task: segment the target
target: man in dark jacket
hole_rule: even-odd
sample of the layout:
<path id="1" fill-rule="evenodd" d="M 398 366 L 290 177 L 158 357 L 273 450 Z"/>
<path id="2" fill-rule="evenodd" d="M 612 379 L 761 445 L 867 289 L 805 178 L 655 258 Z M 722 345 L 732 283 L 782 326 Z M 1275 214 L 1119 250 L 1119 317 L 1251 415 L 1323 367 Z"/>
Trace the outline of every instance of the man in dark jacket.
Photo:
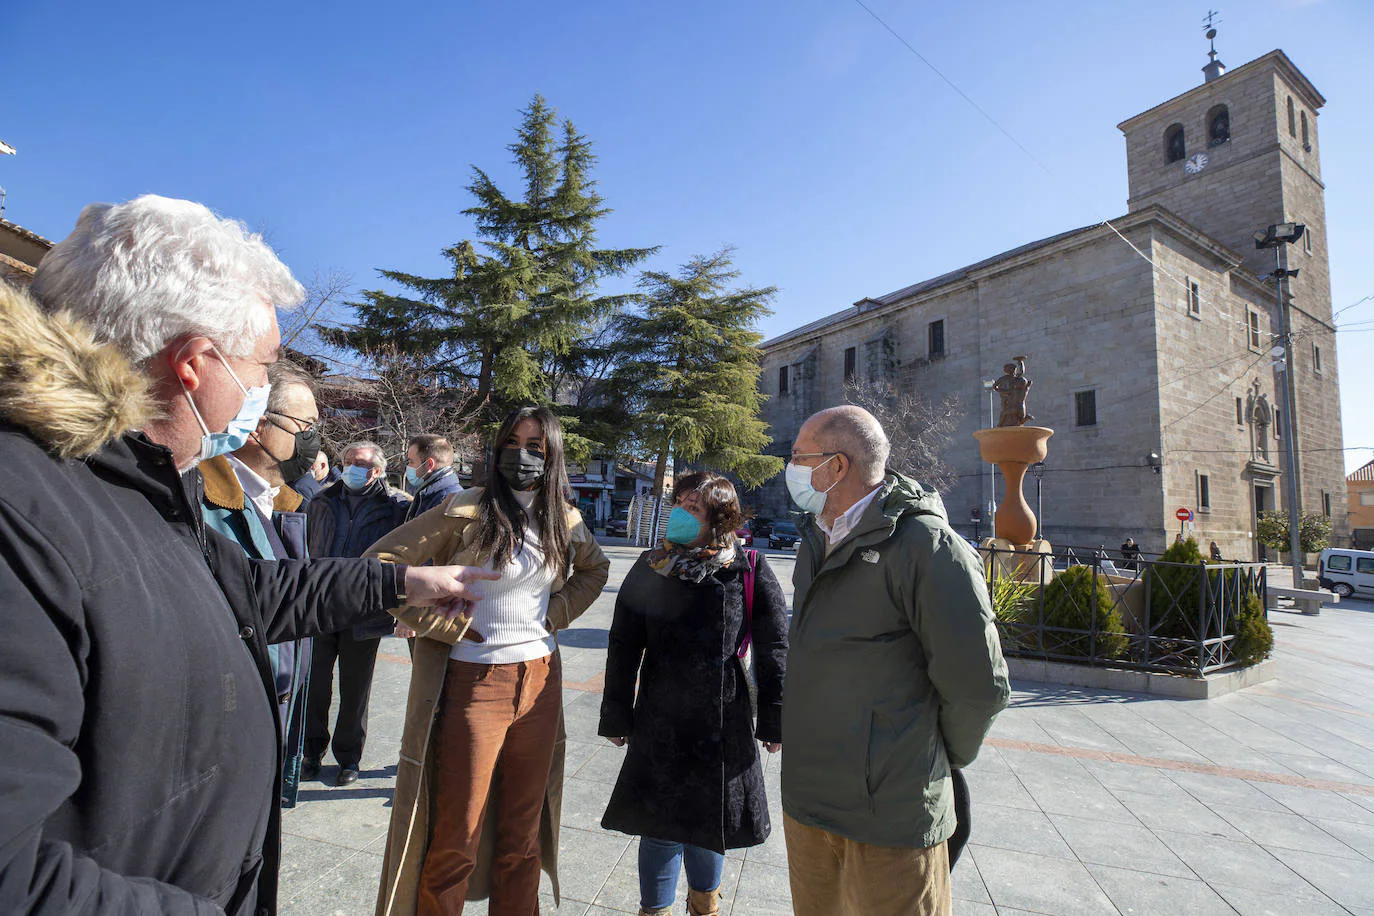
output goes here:
<path id="1" fill-rule="evenodd" d="M 310 465 L 319 451 L 318 413 L 312 378 L 289 361 L 280 360 L 268 368 L 269 394 L 266 413 L 247 442 L 232 454 L 203 461 L 198 467 L 203 480 L 202 511 L 207 526 L 239 544 L 248 556 L 260 559 L 307 559 L 306 520 L 303 497 L 285 482 Z M 310 638 L 269 646 L 284 740 L 284 772 L 281 798 L 283 807 L 293 807 L 297 802 L 302 758 L 311 648 Z M 304 475 L 313 482 L 310 470 Z"/>
<path id="2" fill-rule="evenodd" d="M 370 693 L 380 638 L 393 632 L 395 621 L 388 615 L 374 615 L 370 621 L 318 637 L 313 643 L 302 779 L 318 778 L 324 751 L 330 748 L 339 767 L 335 784 L 342 787 L 358 781 L 365 742 Z M 388 487 L 385 477 L 386 462 L 380 446 L 368 441 L 357 441 L 345 448 L 343 479 L 323 489 L 308 508 L 309 548 L 314 557 L 361 557 L 370 546 L 403 522 L 411 499 Z M 331 741 L 329 717 L 336 660 L 339 674 L 339 709 Z"/>
<path id="3" fill-rule="evenodd" d="M 425 434 L 412 437 L 408 443 L 406 458 L 406 482 L 411 487 L 412 501 L 407 514 L 407 521 L 442 504 L 452 495 L 464 489 L 453 466 L 454 449 L 447 439 L 436 435 Z"/>
<path id="4" fill-rule="evenodd" d="M 978 555 L 949 527 L 940 497 L 909 478 L 885 469 L 890 447 L 879 423 L 859 407 L 837 407 L 813 415 L 799 431 L 786 473 L 789 493 L 806 513 L 794 579 L 794 605 L 783 711 L 782 802 L 793 906 L 797 916 L 869 916 L 873 913 L 948 916 L 952 908 L 947 842 L 956 828 L 950 770 L 971 764 L 996 715 L 1009 701 L 1009 683 Z"/>
<path id="5" fill-rule="evenodd" d="M 18 485 L 0 487 L 0 601 L 5 625 L 0 661 L 0 914 L 156 913 L 251 916 L 275 913 L 280 848 L 280 741 L 268 644 L 346 626 L 397 605 L 472 597 L 465 582 L 482 574 L 452 567 L 417 569 L 354 561 L 257 561 L 201 523 L 196 462 L 228 450 L 262 410 L 246 386 L 262 386 L 279 339 L 273 303 L 292 306 L 303 292 L 259 237 L 195 204 L 148 196 L 126 204 L 88 206 L 71 236 L 48 252 L 32 287 L 52 314 L 0 283 L 0 464 Z"/>

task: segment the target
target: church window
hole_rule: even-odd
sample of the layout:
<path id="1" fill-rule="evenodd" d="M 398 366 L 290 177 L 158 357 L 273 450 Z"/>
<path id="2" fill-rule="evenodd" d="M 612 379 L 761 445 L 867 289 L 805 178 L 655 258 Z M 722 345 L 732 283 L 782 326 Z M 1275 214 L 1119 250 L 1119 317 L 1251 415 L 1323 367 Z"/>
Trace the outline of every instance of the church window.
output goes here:
<path id="1" fill-rule="evenodd" d="M 1229 110 L 1225 105 L 1219 105 L 1212 109 L 1207 118 L 1208 130 L 1208 147 L 1215 147 L 1230 141 L 1230 133 Z"/>
<path id="2" fill-rule="evenodd" d="M 1290 95 L 1287 99 L 1287 115 L 1289 132 L 1291 137 L 1296 137 L 1296 116 L 1294 102 Z"/>
<path id="3" fill-rule="evenodd" d="M 1082 427 L 1089 427 L 1097 425 L 1095 395 L 1095 389 L 1075 392 L 1075 426 Z"/>
<path id="4" fill-rule="evenodd" d="M 1311 147 L 1309 135 L 1308 119 L 1305 111 L 1300 113 L 1301 138 L 1304 151 L 1311 151 Z"/>
<path id="5" fill-rule="evenodd" d="M 1198 473 L 1197 478 L 1197 503 L 1199 511 L 1207 512 L 1211 510 L 1210 487 L 1210 480 L 1207 474 Z"/>
<path id="6" fill-rule="evenodd" d="M 943 319 L 928 323 L 928 355 L 931 359 L 943 357 L 945 353 L 945 330 Z"/>
<path id="7" fill-rule="evenodd" d="M 1200 287 L 1198 282 L 1186 277 L 1187 291 L 1187 311 L 1190 316 L 1197 318 L 1201 318 L 1200 297 Z"/>
<path id="8" fill-rule="evenodd" d="M 857 351 L 855 347 L 850 347 L 845 349 L 844 354 L 844 379 L 846 383 L 851 382 L 856 376 Z"/>
<path id="9" fill-rule="evenodd" d="M 1322 375 L 1322 356 L 1320 346 L 1314 343 L 1312 346 L 1313 362 L 1313 370 L 1315 374 Z"/>
<path id="10" fill-rule="evenodd" d="M 1323 511 L 1324 516 L 1329 518 L 1332 514 L 1331 497 L 1330 491 L 1322 490 L 1321 495 Z"/>
<path id="11" fill-rule="evenodd" d="M 1283 411 L 1276 409 L 1274 411 L 1274 418 L 1273 431 L 1275 439 L 1283 439 Z"/>
<path id="12" fill-rule="evenodd" d="M 787 394 L 789 391 L 789 366 L 785 365 L 779 368 L 779 380 L 778 389 L 780 394 Z"/>
<path id="13" fill-rule="evenodd" d="M 1303 246 L 1305 254 L 1310 256 L 1313 253 L 1312 232 L 1309 226 L 1303 235 Z"/>
<path id="14" fill-rule="evenodd" d="M 1243 400 L 1240 396 L 1235 398 L 1236 422 L 1238 426 L 1245 426 Z"/>
<path id="15" fill-rule="evenodd" d="M 1186 145 L 1183 125 L 1176 123 L 1168 128 L 1165 133 L 1166 161 L 1171 162 L 1182 161 L 1186 156 Z"/>
<path id="16" fill-rule="evenodd" d="M 1260 352 L 1261 348 L 1261 337 L 1260 318 L 1259 313 L 1252 309 L 1248 311 L 1247 322 L 1247 344 L 1250 350 L 1256 352 Z"/>

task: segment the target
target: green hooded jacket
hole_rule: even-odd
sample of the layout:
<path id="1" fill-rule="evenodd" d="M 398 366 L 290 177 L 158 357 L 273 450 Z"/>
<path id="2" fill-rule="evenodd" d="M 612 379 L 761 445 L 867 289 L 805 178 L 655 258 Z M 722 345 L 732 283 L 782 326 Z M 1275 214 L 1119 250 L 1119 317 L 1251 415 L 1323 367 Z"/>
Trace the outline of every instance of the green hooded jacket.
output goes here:
<path id="1" fill-rule="evenodd" d="M 955 829 L 950 769 L 970 765 L 996 716 L 1011 698 L 1008 678 L 978 553 L 949 527 L 940 496 L 901 474 L 890 472 L 853 532 L 827 556 L 824 536 L 810 515 L 802 523 L 803 538 L 794 575 L 794 611 L 784 694 L 782 788 L 784 812 L 797 821 L 865 844 L 922 849 L 945 841 Z"/>

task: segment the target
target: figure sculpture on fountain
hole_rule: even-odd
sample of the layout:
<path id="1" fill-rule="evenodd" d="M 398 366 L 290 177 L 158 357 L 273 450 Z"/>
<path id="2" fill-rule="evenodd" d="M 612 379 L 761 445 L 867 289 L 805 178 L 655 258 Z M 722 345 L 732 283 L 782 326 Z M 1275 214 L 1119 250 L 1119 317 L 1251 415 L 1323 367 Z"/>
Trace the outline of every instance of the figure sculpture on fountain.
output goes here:
<path id="1" fill-rule="evenodd" d="M 1012 361 L 1004 365 L 1004 375 L 996 380 L 992 389 L 1000 394 L 1002 407 L 998 427 L 1016 427 L 1025 425 L 1035 418 L 1027 413 L 1026 401 L 1032 382 L 1025 375 L 1025 356 L 1015 356 Z"/>

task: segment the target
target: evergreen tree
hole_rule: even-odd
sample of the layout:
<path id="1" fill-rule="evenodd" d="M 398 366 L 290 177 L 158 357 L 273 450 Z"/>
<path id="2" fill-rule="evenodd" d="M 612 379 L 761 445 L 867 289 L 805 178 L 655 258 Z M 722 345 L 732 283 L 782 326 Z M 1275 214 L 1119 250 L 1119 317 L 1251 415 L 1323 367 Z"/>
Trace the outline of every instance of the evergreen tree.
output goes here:
<path id="1" fill-rule="evenodd" d="M 759 415 L 763 398 L 758 389 L 762 335 L 753 329 L 761 318 L 771 313 L 766 304 L 777 293 L 774 287 L 727 289 L 740 273 L 733 268 L 732 251 L 727 248 L 711 256 L 696 256 L 675 274 L 645 271 L 639 283 L 645 299 L 642 310 L 621 319 L 621 362 L 614 387 L 629 401 L 629 430 L 656 462 L 654 490 L 661 493 L 670 453 L 682 461 L 702 463 L 737 475 L 747 486 L 758 486 L 783 468 L 780 458 L 761 454 L 771 440 Z"/>
<path id="2" fill-rule="evenodd" d="M 442 252 L 451 265 L 451 276 L 431 279 L 388 269 L 379 273 L 407 291 L 408 296 L 370 290 L 355 304 L 356 323 L 324 332 L 328 342 L 364 354 L 390 347 L 421 358 L 437 378 L 449 384 L 470 386 L 476 393 L 471 410 L 489 422 L 520 403 L 556 404 L 569 375 L 585 360 L 585 340 L 599 323 L 616 314 L 630 297 L 598 294 L 598 281 L 624 273 L 656 249 L 603 249 L 596 246 L 596 225 L 609 213 L 589 174 L 596 160 L 589 141 L 537 94 L 523 114 L 516 141 L 508 147 L 524 179 L 520 195 L 508 197 L 484 170 L 475 167 L 471 191 L 477 203 L 463 212 L 475 221 L 477 241 L 463 240 Z M 588 443 L 570 435 L 570 452 L 585 452 Z"/>

